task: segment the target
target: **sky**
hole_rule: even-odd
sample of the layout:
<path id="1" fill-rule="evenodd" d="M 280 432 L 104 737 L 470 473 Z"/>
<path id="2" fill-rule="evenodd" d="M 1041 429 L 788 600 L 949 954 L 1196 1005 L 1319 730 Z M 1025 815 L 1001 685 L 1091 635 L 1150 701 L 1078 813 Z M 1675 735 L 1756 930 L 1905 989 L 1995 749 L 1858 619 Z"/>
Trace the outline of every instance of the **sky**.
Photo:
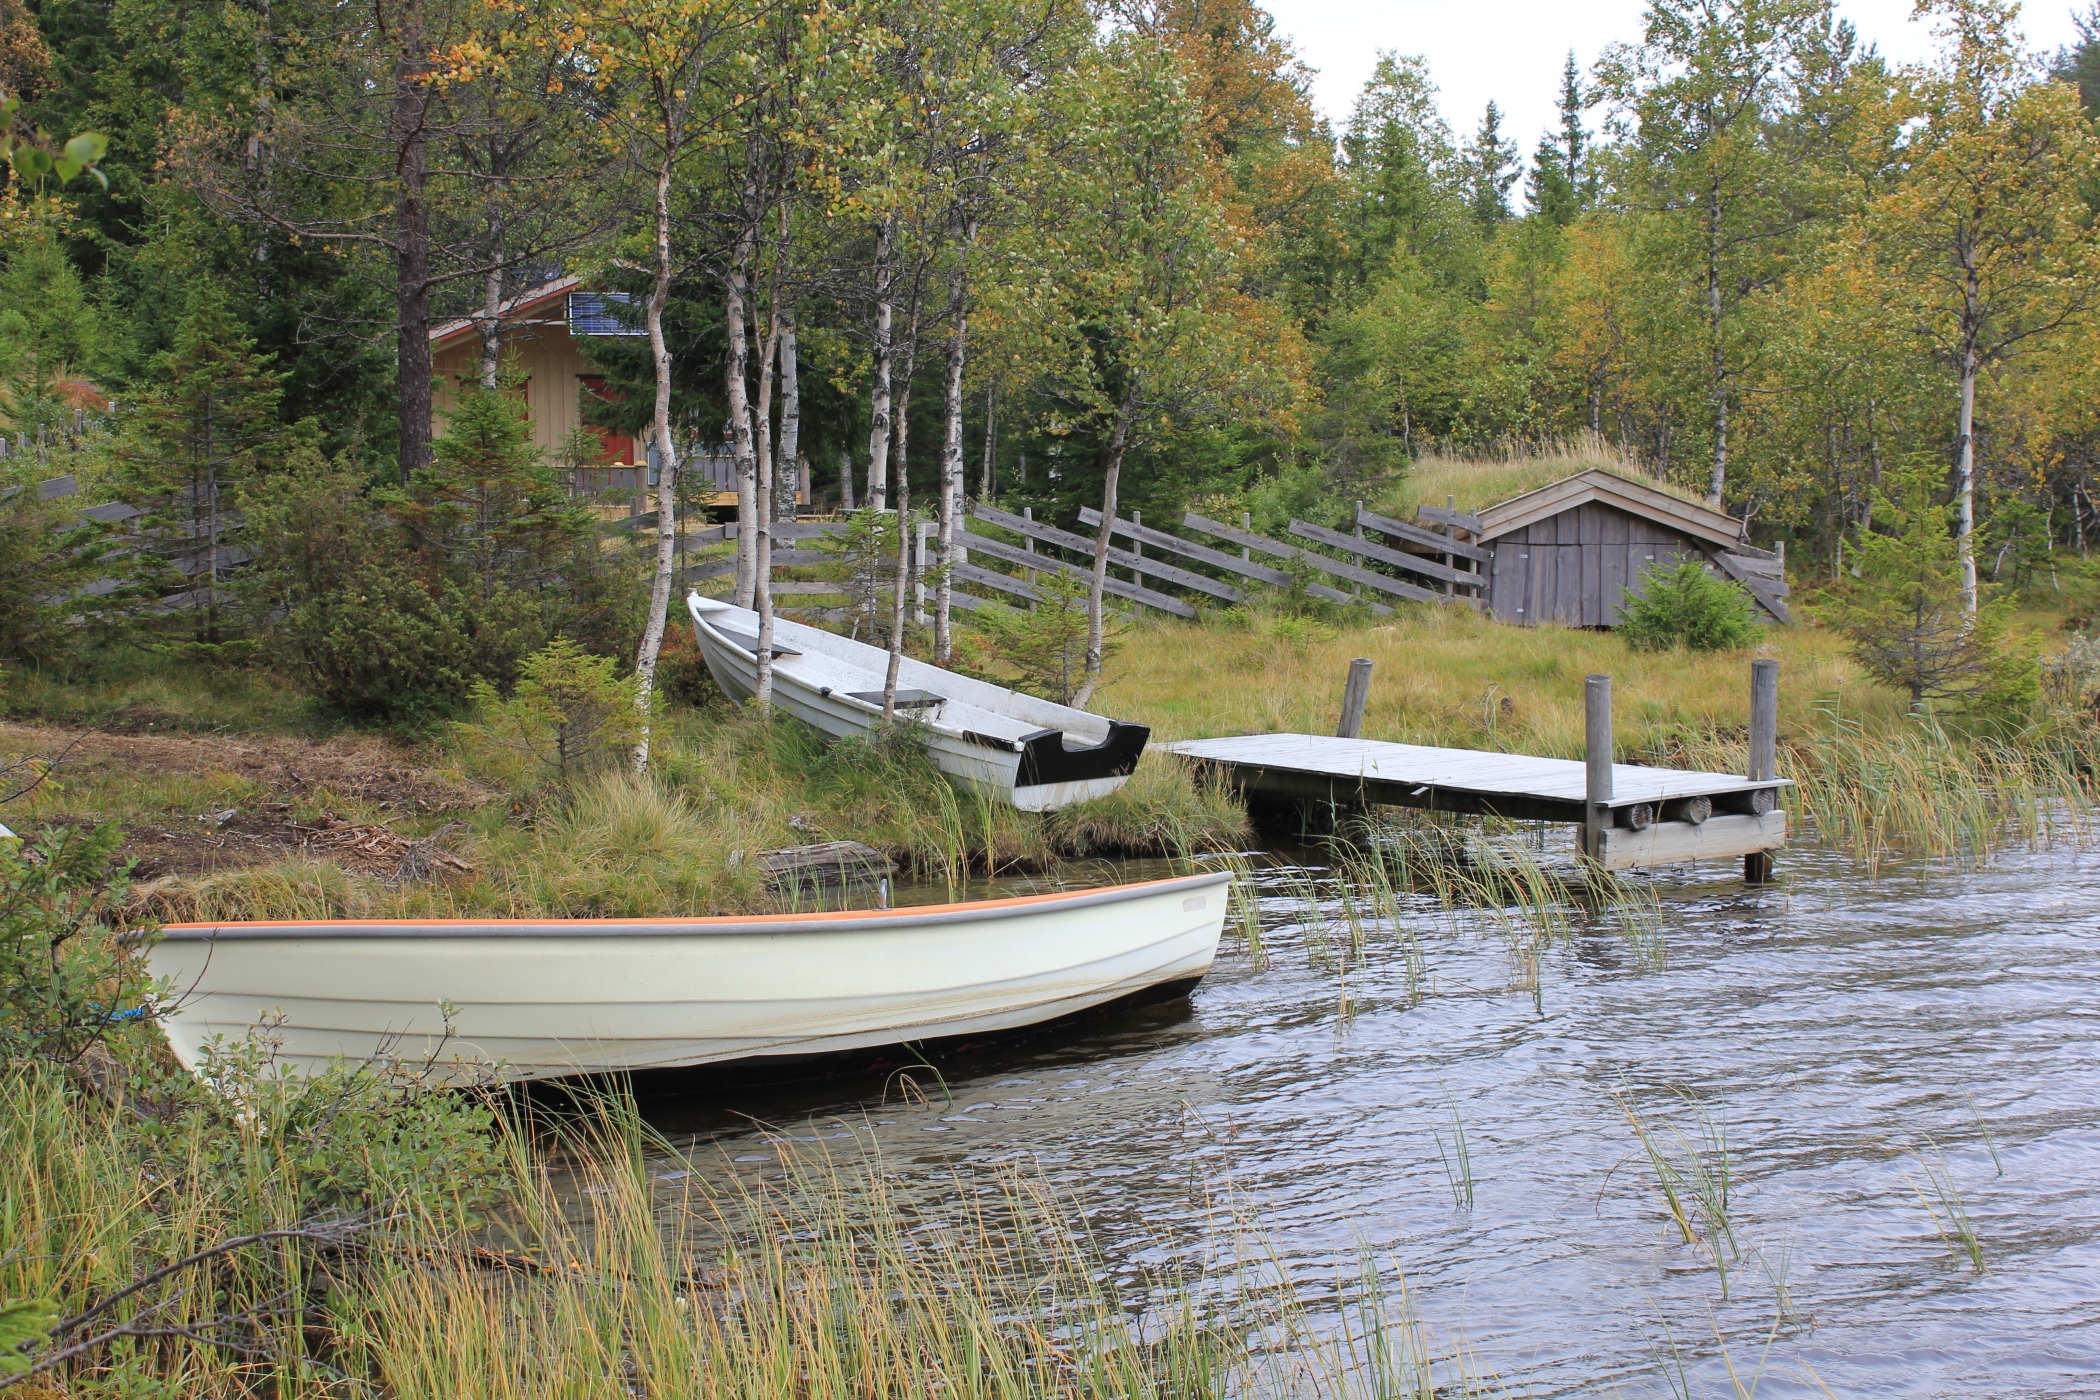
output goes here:
<path id="1" fill-rule="evenodd" d="M 1304 62 L 1315 71 L 1314 99 L 1339 129 L 1382 48 L 1425 55 L 1441 91 L 1440 106 L 1453 131 L 1463 138 L 1475 131 L 1488 100 L 1495 101 L 1503 114 L 1503 136 L 1514 140 L 1527 161 L 1543 129 L 1556 123 L 1555 106 L 1565 54 L 1572 48 L 1585 74 L 1607 44 L 1639 39 L 1643 0 L 1259 0 L 1274 16 Z M 1928 24 L 1911 21 L 1911 0 L 1840 0 L 1839 11 L 1883 54 L 1898 62 L 1929 58 L 1935 45 Z M 2067 0 L 2041 0 L 2023 9 L 2022 20 L 2030 47 L 2050 54 L 2076 37 Z M 1601 123 L 1601 113 L 1593 109 L 1588 123 L 1594 132 Z"/>

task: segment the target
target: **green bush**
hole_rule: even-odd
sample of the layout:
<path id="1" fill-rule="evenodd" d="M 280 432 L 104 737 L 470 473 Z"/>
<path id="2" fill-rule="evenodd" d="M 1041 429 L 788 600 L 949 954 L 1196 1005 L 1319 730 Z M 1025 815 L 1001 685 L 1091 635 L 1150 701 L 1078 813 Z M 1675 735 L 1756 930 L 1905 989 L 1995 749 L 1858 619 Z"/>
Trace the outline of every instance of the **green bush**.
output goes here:
<path id="1" fill-rule="evenodd" d="M 104 1035 L 120 1013 L 138 1007 L 147 986 L 131 939 L 119 938 L 105 923 L 111 903 L 121 903 L 125 889 L 124 873 L 108 878 L 112 857 L 122 837 L 122 828 L 111 822 L 95 829 L 55 827 L 32 842 L 0 836 L 0 1066 L 13 1067 L 39 1062 L 70 1068 Z"/>
<path id="2" fill-rule="evenodd" d="M 1764 630 L 1756 623 L 1754 599 L 1740 584 L 1715 576 L 1698 560 L 1685 560 L 1673 571 L 1652 564 L 1643 574 L 1640 594 L 1629 588 L 1622 591 L 1619 633 L 1636 650 L 1659 651 L 1681 646 L 1693 651 L 1710 652 L 1742 649 L 1756 643 Z"/>
<path id="3" fill-rule="evenodd" d="M 426 723 L 449 716 L 463 706 L 477 680 L 512 681 L 522 659 L 541 641 L 540 620 L 530 599 L 500 589 L 484 600 L 473 599 L 449 580 L 434 589 L 400 567 L 374 561 L 357 569 L 339 590 L 309 596 L 290 611 L 283 626 L 292 655 L 323 708 L 349 719 L 393 725 Z"/>
<path id="4" fill-rule="evenodd" d="M 982 635 L 989 658 L 1011 675 L 1006 682 L 1018 690 L 1063 704 L 1068 703 L 1085 677 L 1088 618 L 1089 579 L 1075 573 L 1044 571 L 1036 574 L 1035 590 L 1038 602 L 1032 610 L 994 601 L 975 611 L 970 624 Z M 1103 662 L 1116 650 L 1112 621 L 1104 625 Z"/>

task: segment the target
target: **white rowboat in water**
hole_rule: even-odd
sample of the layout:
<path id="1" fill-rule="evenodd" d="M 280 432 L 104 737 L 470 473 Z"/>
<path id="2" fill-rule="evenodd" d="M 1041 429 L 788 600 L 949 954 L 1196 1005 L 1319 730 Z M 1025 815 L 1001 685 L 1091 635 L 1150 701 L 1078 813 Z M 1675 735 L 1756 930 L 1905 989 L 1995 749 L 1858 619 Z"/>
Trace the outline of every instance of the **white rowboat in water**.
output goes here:
<path id="1" fill-rule="evenodd" d="M 921 721 L 932 761 L 944 772 L 1031 811 L 1052 810 L 1116 791 L 1134 770 L 1150 733 L 1147 726 L 1104 718 L 906 658 L 900 662 L 896 713 Z M 784 619 L 776 619 L 773 642 L 773 702 L 823 732 L 839 736 L 871 733 L 881 722 L 888 651 Z M 756 692 L 757 613 L 693 595 L 687 599 L 698 643 L 716 683 L 735 700 L 749 700 Z"/>
<path id="2" fill-rule="evenodd" d="M 1142 993 L 1175 994 L 1195 985 L 1213 963 L 1228 900 L 1229 872 L 1218 872 L 1115 887 L 904 909 L 729 917 L 638 919 L 284 921 L 168 925 L 149 955 L 151 972 L 173 990 L 159 1017 L 178 1059 L 193 1070 L 215 1036 L 233 1042 L 271 1021 L 279 1062 L 303 1073 L 388 1052 L 415 1060 L 500 1066 L 506 1079 L 697 1065 L 756 1057 L 801 1057 L 1026 1027 Z M 448 1041 L 441 1002 L 454 1008 Z"/>

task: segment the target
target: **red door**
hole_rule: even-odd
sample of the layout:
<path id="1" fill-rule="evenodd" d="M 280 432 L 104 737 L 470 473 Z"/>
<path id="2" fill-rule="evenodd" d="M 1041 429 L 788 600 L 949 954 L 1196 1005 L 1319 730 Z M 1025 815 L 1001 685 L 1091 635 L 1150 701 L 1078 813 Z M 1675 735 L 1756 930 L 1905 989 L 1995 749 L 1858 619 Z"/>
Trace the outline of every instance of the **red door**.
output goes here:
<path id="1" fill-rule="evenodd" d="M 635 442 L 631 436 L 606 429 L 597 429 L 601 443 L 600 462 L 606 464 L 631 464 L 635 462 Z M 605 377 L 601 375 L 580 375 L 579 379 L 585 391 L 602 402 L 621 402 L 619 395 L 608 392 L 605 387 Z"/>

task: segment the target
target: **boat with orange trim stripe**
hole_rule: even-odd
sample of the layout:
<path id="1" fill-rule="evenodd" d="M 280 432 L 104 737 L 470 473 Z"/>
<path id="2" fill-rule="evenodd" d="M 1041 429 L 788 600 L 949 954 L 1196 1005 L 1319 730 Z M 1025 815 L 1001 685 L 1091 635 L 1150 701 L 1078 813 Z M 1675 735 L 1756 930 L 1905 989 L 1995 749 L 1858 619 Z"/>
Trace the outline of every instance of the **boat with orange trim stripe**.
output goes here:
<path id="1" fill-rule="evenodd" d="M 178 1058 L 194 1071 L 214 1038 L 234 1041 L 267 1024 L 281 1063 L 302 1074 L 387 1053 L 437 1062 L 443 1072 L 529 1080 L 576 1074 L 700 1065 L 756 1057 L 809 1056 L 1026 1027 L 1144 993 L 1173 995 L 1193 987 L 1212 965 L 1227 909 L 1229 872 L 1209 872 L 1163 880 L 977 902 L 892 909 L 697 918 L 271 921 L 169 924 L 149 953 L 151 971 L 166 989 L 158 1017 Z"/>

